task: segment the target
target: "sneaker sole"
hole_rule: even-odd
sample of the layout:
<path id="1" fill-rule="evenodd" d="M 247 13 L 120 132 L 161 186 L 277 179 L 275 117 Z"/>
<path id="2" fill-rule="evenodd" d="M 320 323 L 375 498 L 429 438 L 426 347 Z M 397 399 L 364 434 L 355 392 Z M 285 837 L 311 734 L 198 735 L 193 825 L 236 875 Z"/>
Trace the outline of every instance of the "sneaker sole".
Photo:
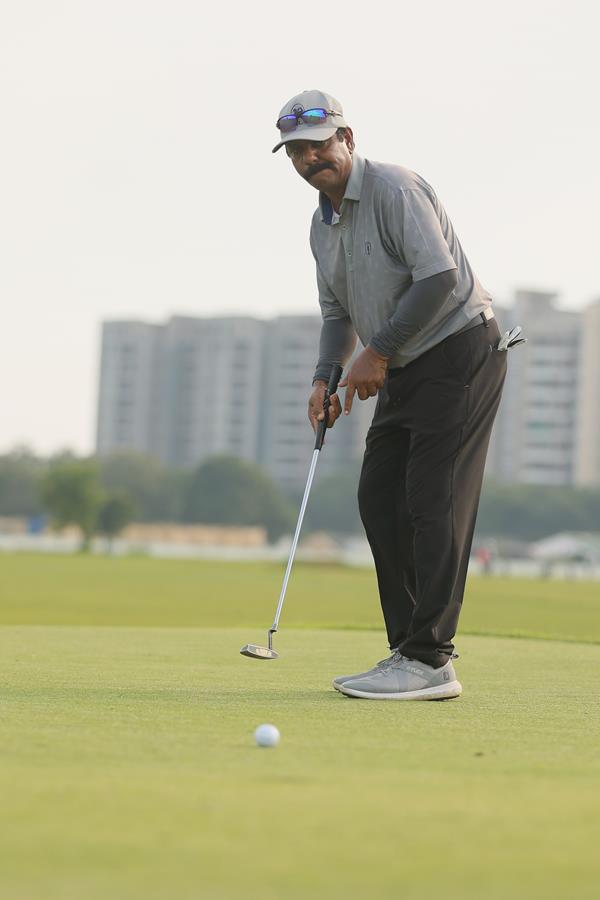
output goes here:
<path id="1" fill-rule="evenodd" d="M 462 686 L 458 680 L 445 684 L 413 691 L 393 693 L 380 693 L 357 690 L 358 689 L 347 688 L 342 684 L 336 687 L 338 691 L 348 696 L 366 699 L 377 700 L 429 700 L 450 699 L 459 697 L 462 692 Z"/>

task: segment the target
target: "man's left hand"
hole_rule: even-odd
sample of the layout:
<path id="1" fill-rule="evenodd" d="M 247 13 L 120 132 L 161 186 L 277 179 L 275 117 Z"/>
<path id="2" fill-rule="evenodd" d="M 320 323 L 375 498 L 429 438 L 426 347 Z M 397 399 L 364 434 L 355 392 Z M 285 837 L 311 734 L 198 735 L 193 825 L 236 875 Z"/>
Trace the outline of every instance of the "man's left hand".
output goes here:
<path id="1" fill-rule="evenodd" d="M 350 413 L 355 393 L 363 400 L 375 396 L 384 384 L 388 363 L 388 359 L 378 354 L 369 344 L 358 356 L 345 377 L 340 383 L 339 387 L 346 387 L 344 410 L 345 416 Z"/>

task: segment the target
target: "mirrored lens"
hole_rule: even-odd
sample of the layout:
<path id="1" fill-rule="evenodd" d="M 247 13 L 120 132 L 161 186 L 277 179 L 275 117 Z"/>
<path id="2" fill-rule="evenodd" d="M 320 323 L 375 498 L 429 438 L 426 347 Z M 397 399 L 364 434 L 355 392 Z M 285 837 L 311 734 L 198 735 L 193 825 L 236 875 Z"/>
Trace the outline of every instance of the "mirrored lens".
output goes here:
<path id="1" fill-rule="evenodd" d="M 327 118 L 327 112 L 323 109 L 310 109 L 301 114 L 300 118 L 303 123 L 307 125 L 315 125 L 323 123 Z"/>
<path id="2" fill-rule="evenodd" d="M 295 115 L 287 115 L 289 116 L 284 116 L 279 119 L 277 126 L 282 133 L 287 133 L 295 129 L 297 125 L 297 119 Z"/>

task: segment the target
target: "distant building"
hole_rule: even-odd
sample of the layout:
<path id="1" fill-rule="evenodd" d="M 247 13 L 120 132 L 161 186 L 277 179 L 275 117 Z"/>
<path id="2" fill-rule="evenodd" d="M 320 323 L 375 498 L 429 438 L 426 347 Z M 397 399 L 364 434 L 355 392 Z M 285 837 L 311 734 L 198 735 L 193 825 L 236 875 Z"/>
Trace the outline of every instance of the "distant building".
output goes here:
<path id="1" fill-rule="evenodd" d="M 290 316 L 278 318 L 267 323 L 264 359 L 264 383 L 262 398 L 259 461 L 275 480 L 284 485 L 292 488 L 305 482 L 315 438 L 308 424 L 307 409 L 312 377 L 317 362 L 321 321 L 320 316 Z M 340 419 L 326 435 L 327 451 L 318 464 L 322 473 L 332 472 L 362 457 L 365 436 L 374 412 L 374 400 L 362 402 L 356 399 L 350 416 Z"/>
<path id="2" fill-rule="evenodd" d="M 97 425 L 96 448 L 99 455 L 125 450 L 130 450 L 150 454 L 157 445 L 157 399 L 160 389 L 160 363 L 163 329 L 158 325 L 136 322 L 119 321 L 103 323 Z"/>
<path id="3" fill-rule="evenodd" d="M 555 305 L 556 294 L 535 291 L 516 291 L 514 306 L 503 310 L 499 320 L 503 331 L 519 323 L 529 342 L 508 352 L 508 371 L 502 402 L 494 430 L 488 474 L 500 482 L 557 485 L 574 484 L 578 442 L 578 417 L 581 344 L 581 313 L 559 310 Z"/>
<path id="4" fill-rule="evenodd" d="M 293 316 L 264 321 L 248 317 L 198 318 L 176 316 L 162 326 L 136 322 L 107 322 L 103 325 L 96 450 L 100 456 L 128 449 L 147 454 L 172 467 L 190 468 L 215 454 L 231 454 L 260 464 L 282 485 L 295 490 L 305 482 L 314 440 L 307 418 L 307 403 L 318 352 L 321 316 Z M 328 454 L 324 454 L 321 467 L 326 473 L 358 459 L 362 454 L 364 439 L 374 409 L 374 401 L 356 401 L 351 416 L 341 420 L 327 435 Z"/>
<path id="5" fill-rule="evenodd" d="M 600 299 L 583 310 L 582 318 L 582 338 L 578 416 L 578 439 L 575 480 L 579 486 L 600 486 Z"/>
<path id="6" fill-rule="evenodd" d="M 262 363 L 264 352 L 264 322 L 248 317 L 202 319 L 187 317 L 173 317 L 162 329 L 159 383 L 161 387 L 156 399 L 156 415 L 161 424 L 155 442 L 149 451 L 169 466 L 190 468 L 206 457 L 227 453 L 252 461 L 257 460 L 259 439 L 259 419 L 257 413 L 261 389 Z"/>
<path id="7" fill-rule="evenodd" d="M 103 455 L 126 449 L 150 454 L 169 466 L 191 468 L 214 454 L 232 454 L 260 464 L 280 485 L 298 491 L 305 482 L 314 439 L 307 422 L 307 403 L 317 357 L 321 322 L 319 315 L 281 317 L 268 321 L 247 317 L 173 317 L 164 325 L 135 322 L 106 322 L 103 326 L 96 452 Z M 503 484 L 600 485 L 600 300 L 581 313 L 558 309 L 554 293 L 519 290 L 511 307 L 494 306 L 501 332 L 519 323 L 529 343 L 509 351 L 507 383 L 491 439 L 485 475 Z M 327 435 L 327 451 L 320 462 L 320 472 L 328 473 L 360 460 L 376 401 L 356 401 L 351 416 L 342 418 Z"/>

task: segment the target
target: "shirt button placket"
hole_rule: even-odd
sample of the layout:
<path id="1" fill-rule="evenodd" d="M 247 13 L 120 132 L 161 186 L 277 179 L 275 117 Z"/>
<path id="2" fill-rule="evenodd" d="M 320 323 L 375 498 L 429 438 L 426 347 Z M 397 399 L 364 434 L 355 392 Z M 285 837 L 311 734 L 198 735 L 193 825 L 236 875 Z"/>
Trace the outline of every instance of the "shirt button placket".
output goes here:
<path id="1" fill-rule="evenodd" d="M 351 247 L 352 241 L 352 236 L 351 232 L 349 233 L 348 229 L 346 224 L 342 224 L 344 249 L 346 254 L 347 260 L 347 266 L 350 271 L 352 270 L 352 251 Z"/>

